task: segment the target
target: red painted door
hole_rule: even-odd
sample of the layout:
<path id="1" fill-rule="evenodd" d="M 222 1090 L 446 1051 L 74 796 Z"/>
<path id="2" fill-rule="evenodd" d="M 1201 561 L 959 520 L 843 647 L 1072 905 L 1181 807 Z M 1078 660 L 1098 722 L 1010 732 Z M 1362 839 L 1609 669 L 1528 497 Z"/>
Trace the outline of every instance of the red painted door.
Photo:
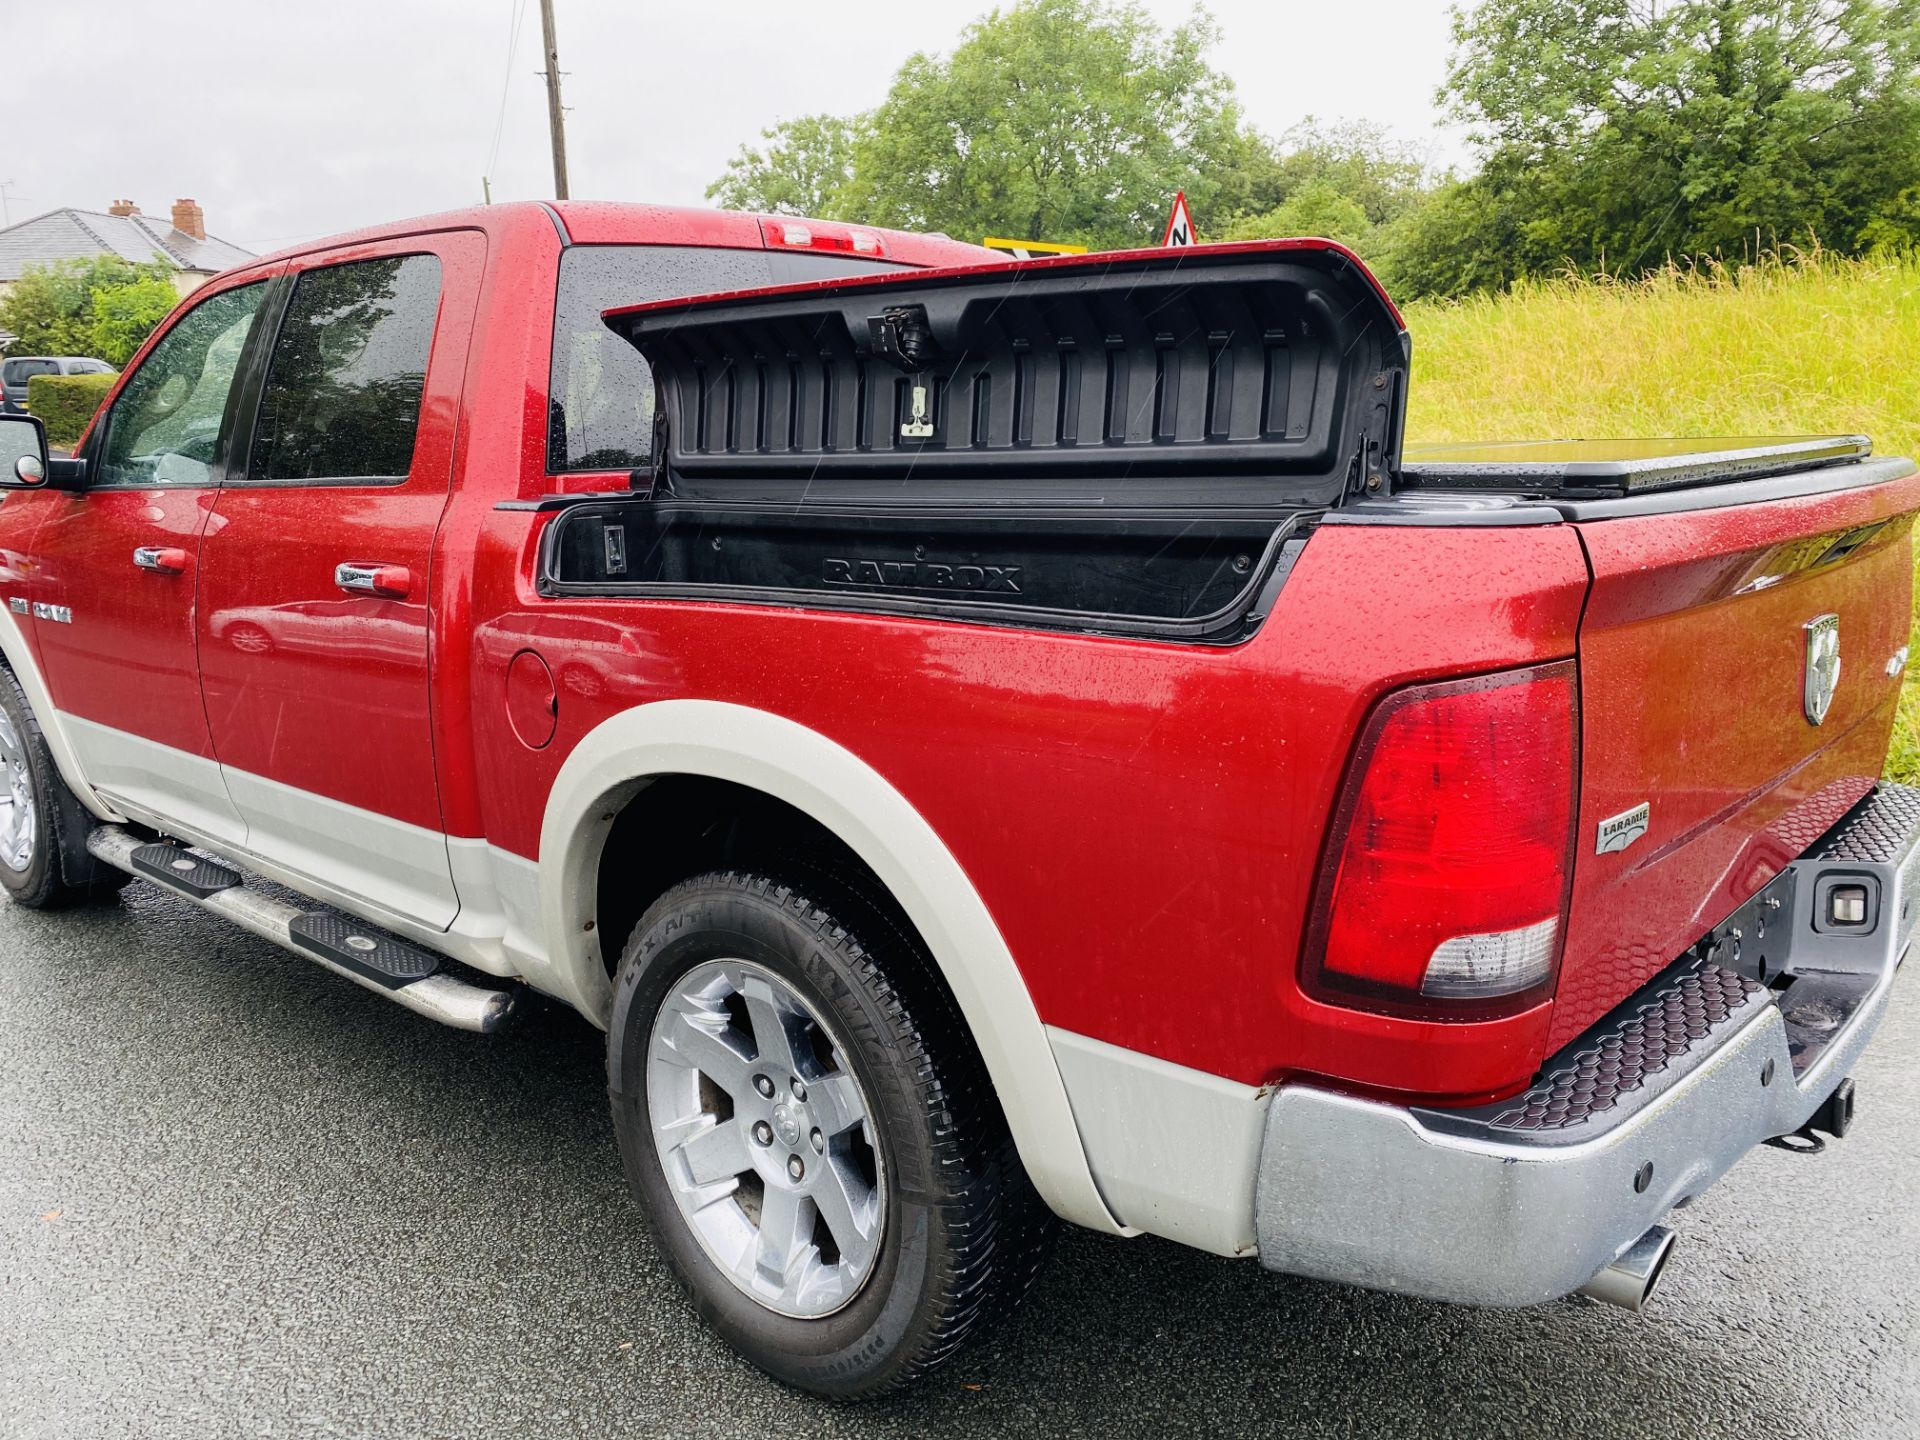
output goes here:
<path id="1" fill-rule="evenodd" d="M 476 232 L 453 232 L 357 247 L 295 262 L 291 292 L 267 361 L 246 452 L 220 495 L 202 548 L 200 664 L 212 744 L 255 853 L 405 918 L 444 927 L 457 909 L 441 825 L 430 725 L 429 556 L 449 489 L 463 379 L 485 243 Z"/>
<path id="2" fill-rule="evenodd" d="M 236 428 L 235 381 L 269 283 L 260 279 L 244 285 L 207 287 L 172 323 L 121 387 L 108 415 L 88 442 L 92 482 L 84 493 L 46 497 L 31 556 L 36 636 L 45 679 L 88 779 L 102 792 L 157 821 L 175 821 L 215 840 L 239 840 L 245 831 L 214 762 L 197 673 L 195 627 L 198 552 Z"/>

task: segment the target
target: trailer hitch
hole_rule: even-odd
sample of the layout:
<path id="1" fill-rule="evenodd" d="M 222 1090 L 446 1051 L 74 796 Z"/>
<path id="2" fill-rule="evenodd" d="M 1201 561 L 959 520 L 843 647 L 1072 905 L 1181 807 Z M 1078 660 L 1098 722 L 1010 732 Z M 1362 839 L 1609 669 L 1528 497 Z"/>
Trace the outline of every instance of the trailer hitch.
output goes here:
<path id="1" fill-rule="evenodd" d="M 1812 1155 L 1821 1153 L 1826 1147 L 1826 1137 L 1842 1139 L 1851 1128 L 1855 1113 L 1855 1082 L 1850 1078 L 1845 1078 L 1798 1131 L 1769 1139 L 1766 1143 L 1791 1153 Z"/>

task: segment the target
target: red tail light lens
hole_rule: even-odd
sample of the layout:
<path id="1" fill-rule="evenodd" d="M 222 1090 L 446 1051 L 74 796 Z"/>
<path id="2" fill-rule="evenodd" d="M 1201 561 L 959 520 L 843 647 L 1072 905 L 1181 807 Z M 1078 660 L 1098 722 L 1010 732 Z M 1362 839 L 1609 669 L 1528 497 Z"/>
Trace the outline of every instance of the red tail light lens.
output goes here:
<path id="1" fill-rule="evenodd" d="M 1380 703 L 1363 731 L 1336 810 L 1304 954 L 1303 977 L 1309 992 L 1332 1003 L 1444 1019 L 1480 1018 L 1523 1008 L 1541 998 L 1551 984 L 1563 938 L 1574 825 L 1578 719 L 1575 666 L 1563 663 L 1401 690 Z"/>

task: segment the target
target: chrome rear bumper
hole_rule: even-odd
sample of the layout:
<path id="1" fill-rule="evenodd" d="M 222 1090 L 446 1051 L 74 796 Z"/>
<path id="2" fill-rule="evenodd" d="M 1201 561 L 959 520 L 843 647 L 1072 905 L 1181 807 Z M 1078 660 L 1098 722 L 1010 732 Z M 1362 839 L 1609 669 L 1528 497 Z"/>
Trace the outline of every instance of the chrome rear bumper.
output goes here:
<path id="1" fill-rule="evenodd" d="M 1267 1109 L 1256 1187 L 1255 1224 L 1260 1260 L 1270 1269 L 1462 1303 L 1514 1307 L 1551 1300 L 1583 1286 L 1675 1207 L 1706 1189 L 1755 1145 L 1804 1128 L 1847 1075 L 1878 1024 L 1920 911 L 1920 791 L 1884 784 L 1716 934 L 1723 942 L 1710 959 L 1689 954 L 1558 1056 L 1524 1096 L 1473 1111 L 1416 1110 L 1363 1100 L 1304 1085 L 1283 1086 Z M 1867 884 L 1875 896 L 1874 924 L 1844 933 L 1819 923 L 1816 911 L 1832 883 Z M 1740 953 L 1740 921 L 1770 905 L 1793 926 L 1784 955 L 1771 943 L 1767 962 Z"/>

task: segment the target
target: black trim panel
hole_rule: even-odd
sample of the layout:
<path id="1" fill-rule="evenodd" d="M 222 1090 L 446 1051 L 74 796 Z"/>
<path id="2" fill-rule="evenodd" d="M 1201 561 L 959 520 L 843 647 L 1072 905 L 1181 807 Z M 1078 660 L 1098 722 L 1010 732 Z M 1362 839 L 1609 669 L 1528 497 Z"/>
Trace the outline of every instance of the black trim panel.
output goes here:
<path id="1" fill-rule="evenodd" d="M 1278 584 L 1304 545 L 1305 511 L 1124 511 L 1062 508 L 786 507 L 718 502 L 602 498 L 566 506 L 543 535 L 539 585 L 542 595 L 694 599 L 840 610 L 1219 644 L 1244 640 L 1270 610 Z"/>

